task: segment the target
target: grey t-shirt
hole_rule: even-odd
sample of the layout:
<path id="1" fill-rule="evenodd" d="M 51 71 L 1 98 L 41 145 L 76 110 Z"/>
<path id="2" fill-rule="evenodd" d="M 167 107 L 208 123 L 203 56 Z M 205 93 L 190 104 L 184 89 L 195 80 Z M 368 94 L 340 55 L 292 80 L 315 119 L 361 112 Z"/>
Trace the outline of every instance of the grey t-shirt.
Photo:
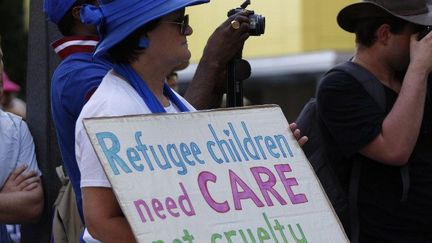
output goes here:
<path id="1" fill-rule="evenodd" d="M 8 177 L 15 169 L 24 164 L 28 165 L 27 171 L 38 171 L 39 175 L 42 175 L 38 167 L 35 154 L 35 148 L 32 137 L 27 125 L 20 117 L 0 110 L 0 188 L 2 188 Z"/>
<path id="2" fill-rule="evenodd" d="M 42 175 L 38 167 L 35 154 L 35 149 L 32 136 L 25 122 L 18 116 L 0 110 L 0 188 L 2 188 L 8 177 L 14 170 L 20 166 L 25 164 L 28 166 L 27 171 L 38 171 L 39 175 Z M 0 224 L 0 242 L 5 243 L 10 242 L 5 225 Z"/>

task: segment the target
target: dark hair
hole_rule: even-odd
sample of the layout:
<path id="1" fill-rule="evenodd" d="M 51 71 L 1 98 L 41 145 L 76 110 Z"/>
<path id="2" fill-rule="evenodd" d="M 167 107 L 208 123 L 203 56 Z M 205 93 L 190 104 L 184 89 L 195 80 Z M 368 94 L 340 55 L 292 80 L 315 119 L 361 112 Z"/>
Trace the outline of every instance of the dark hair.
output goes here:
<path id="1" fill-rule="evenodd" d="M 137 29 L 120 42 L 115 45 L 108 50 L 109 57 L 111 58 L 113 62 L 118 63 L 130 63 L 137 60 L 138 56 L 142 53 L 145 48 L 139 47 L 139 42 L 141 37 L 146 35 L 146 33 L 154 29 L 157 25 L 160 19 L 155 19 L 157 20 L 153 20 Z"/>
<path id="2" fill-rule="evenodd" d="M 74 35 L 73 30 L 75 23 L 74 17 L 72 13 L 73 8 L 84 4 L 94 4 L 98 1 L 94 0 L 76 0 L 76 1 L 73 5 L 66 13 L 63 17 L 58 23 L 57 26 L 58 30 L 62 33 L 63 36 L 69 36 Z"/>
<path id="3" fill-rule="evenodd" d="M 377 18 L 371 18 L 359 20 L 355 27 L 356 38 L 356 42 L 365 46 L 369 47 L 374 44 L 377 39 L 376 32 L 381 25 L 386 24 L 390 25 L 390 32 L 394 34 L 398 34 L 402 33 L 404 29 L 408 22 L 402 19 L 389 15 L 389 16 Z"/>

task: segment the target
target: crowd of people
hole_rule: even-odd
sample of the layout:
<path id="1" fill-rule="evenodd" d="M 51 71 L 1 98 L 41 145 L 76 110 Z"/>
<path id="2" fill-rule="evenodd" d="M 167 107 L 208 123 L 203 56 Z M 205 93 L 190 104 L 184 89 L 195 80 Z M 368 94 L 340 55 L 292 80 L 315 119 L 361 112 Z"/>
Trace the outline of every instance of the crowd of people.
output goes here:
<path id="1" fill-rule="evenodd" d="M 82 242 L 134 242 L 135 238 L 114 194 L 82 124 L 84 118 L 156 113 L 194 112 L 201 109 L 218 108 L 221 104 L 228 61 L 241 50 L 249 35 L 251 12 L 246 10 L 229 17 L 209 37 L 193 79 L 183 98 L 174 90 L 171 82 L 176 80 L 175 72 L 186 67 L 191 56 L 186 38 L 194 33 L 185 8 L 206 3 L 210 0 L 119 0 L 107 1 L 85 0 L 44 0 L 44 10 L 50 21 L 56 24 L 63 37 L 52 45 L 62 60 L 53 75 L 51 83 L 51 109 L 63 164 L 75 194 L 77 211 L 85 229 L 79 237 Z M 318 122 L 325 134 L 323 144 L 338 178 L 344 188 L 348 188 L 354 159 L 362 162 L 358 191 L 358 234 L 350 237 L 352 242 L 416 242 L 423 243 L 432 242 L 432 178 L 432 106 L 429 74 L 432 69 L 432 33 L 427 33 L 428 26 L 432 26 L 432 11 L 427 0 L 365 0 L 344 7 L 338 14 L 337 21 L 341 29 L 355 34 L 355 54 L 349 62 L 371 75 L 383 91 L 386 106 L 383 110 L 352 74 L 345 72 L 329 72 L 323 76 L 317 92 Z M 7 112 L 5 105 L 0 113 L 0 242 L 10 242 L 4 224 L 38 221 L 44 202 L 39 169 L 37 165 L 33 141 L 25 122 L 25 110 L 20 117 Z M 15 91 L 20 88 L 12 85 L 6 75 L 1 76 L 0 99 L 3 93 L 2 86 Z M 289 125 L 300 146 L 307 142 L 307 137 L 302 137 L 295 124 Z M 348 231 L 355 230 L 345 225 Z"/>

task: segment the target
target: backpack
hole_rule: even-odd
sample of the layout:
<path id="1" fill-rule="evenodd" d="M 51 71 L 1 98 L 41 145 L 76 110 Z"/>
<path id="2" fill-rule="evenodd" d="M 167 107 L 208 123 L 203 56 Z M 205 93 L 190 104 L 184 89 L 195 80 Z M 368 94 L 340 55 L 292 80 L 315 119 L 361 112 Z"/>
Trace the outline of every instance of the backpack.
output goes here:
<path id="1" fill-rule="evenodd" d="M 319 124 L 319 118 L 316 98 L 311 98 L 304 107 L 301 112 L 296 121 L 298 127 L 304 135 L 308 136 L 309 140 L 302 148 L 305 154 L 312 166 L 319 180 L 343 226 L 353 243 L 358 242 L 359 234 L 359 226 L 357 200 L 362 160 L 362 156 L 354 156 L 353 161 L 348 188 L 348 191 L 346 191 L 337 176 L 328 157 L 328 153 L 323 145 L 324 141 L 323 132 Z M 360 83 L 366 91 L 375 101 L 384 112 L 386 108 L 386 96 L 385 91 L 382 85 L 376 77 L 366 69 L 356 63 L 348 61 L 335 66 L 325 73 L 323 77 L 333 72 L 343 72 L 353 77 L 356 81 Z M 400 169 L 402 178 L 403 190 L 401 201 L 406 201 L 409 187 L 409 169 L 407 164 Z"/>
<path id="2" fill-rule="evenodd" d="M 59 191 L 57 198 L 54 204 L 54 211 L 52 227 L 52 242 L 56 243 L 60 243 L 81 242 L 81 236 L 84 231 L 84 226 L 79 214 L 75 198 L 75 194 L 72 188 L 71 183 L 69 179 L 65 174 L 63 170 L 63 165 L 56 168 L 57 174 L 62 184 L 62 186 Z"/>

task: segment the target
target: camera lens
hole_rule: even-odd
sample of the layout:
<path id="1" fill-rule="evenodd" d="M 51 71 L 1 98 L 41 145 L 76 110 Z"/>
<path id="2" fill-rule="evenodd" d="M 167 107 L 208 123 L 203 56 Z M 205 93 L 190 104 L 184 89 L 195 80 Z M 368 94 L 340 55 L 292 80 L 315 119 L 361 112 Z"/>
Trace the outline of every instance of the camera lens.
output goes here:
<path id="1" fill-rule="evenodd" d="M 430 32 L 431 32 L 432 28 L 432 26 L 423 26 L 420 30 L 417 37 L 417 40 L 421 40 L 424 37 Z"/>
<path id="2" fill-rule="evenodd" d="M 250 29 L 249 31 L 251 36 L 258 36 L 264 34 L 265 30 L 265 17 L 264 17 L 261 15 L 259 15 L 253 14 L 249 16 L 250 22 Z"/>

